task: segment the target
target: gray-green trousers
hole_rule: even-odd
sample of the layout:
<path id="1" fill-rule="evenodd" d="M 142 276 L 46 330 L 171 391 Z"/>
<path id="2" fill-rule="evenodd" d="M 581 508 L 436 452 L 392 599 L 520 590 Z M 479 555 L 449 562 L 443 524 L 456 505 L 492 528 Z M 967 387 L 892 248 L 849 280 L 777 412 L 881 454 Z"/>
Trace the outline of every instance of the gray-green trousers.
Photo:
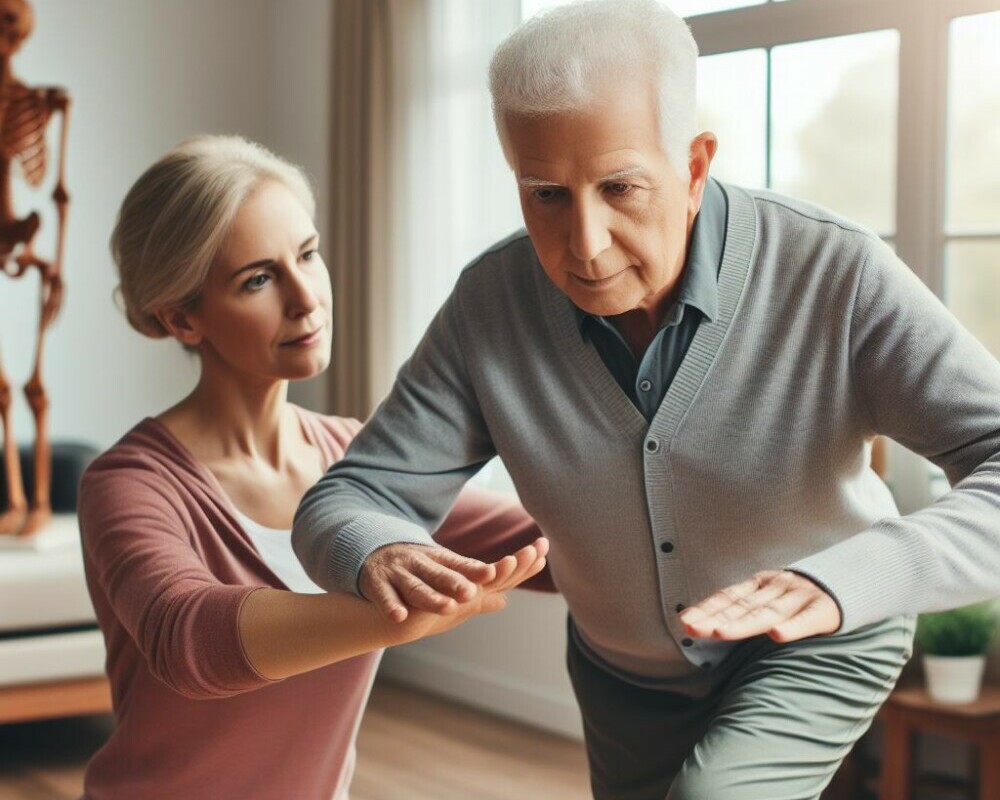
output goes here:
<path id="1" fill-rule="evenodd" d="M 915 617 L 899 616 L 846 633 L 779 644 L 762 635 L 747 642 L 718 667 L 727 673 L 708 696 L 695 698 L 679 693 L 639 687 L 608 673 L 581 652 L 570 634 L 567 659 L 570 676 L 582 714 L 594 797 L 599 800 L 817 800 L 856 741 L 867 730 L 911 654 Z"/>

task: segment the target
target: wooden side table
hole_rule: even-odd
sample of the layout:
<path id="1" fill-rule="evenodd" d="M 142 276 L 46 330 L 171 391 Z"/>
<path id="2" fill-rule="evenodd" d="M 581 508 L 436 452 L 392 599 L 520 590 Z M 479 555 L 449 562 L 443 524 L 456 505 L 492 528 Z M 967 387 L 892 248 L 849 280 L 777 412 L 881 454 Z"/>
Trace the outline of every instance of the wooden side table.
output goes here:
<path id="1" fill-rule="evenodd" d="M 1000 800 L 1000 686 L 984 685 L 979 699 L 974 703 L 962 705 L 945 705 L 933 701 L 922 687 L 898 689 L 892 693 L 884 705 L 880 716 L 884 725 L 884 750 L 880 781 L 880 800 L 913 800 L 915 783 L 913 756 L 915 735 L 922 733 L 954 738 L 974 744 L 978 749 L 979 779 L 979 800 Z"/>

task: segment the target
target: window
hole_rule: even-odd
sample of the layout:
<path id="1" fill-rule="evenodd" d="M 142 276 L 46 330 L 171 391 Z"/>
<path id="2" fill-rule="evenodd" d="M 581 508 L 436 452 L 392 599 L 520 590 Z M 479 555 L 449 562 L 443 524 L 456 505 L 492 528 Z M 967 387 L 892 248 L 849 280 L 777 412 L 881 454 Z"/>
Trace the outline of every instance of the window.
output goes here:
<path id="1" fill-rule="evenodd" d="M 944 298 L 957 317 L 1000 359 L 1000 12 L 958 18 L 951 22 L 949 34 L 949 53 L 945 230 Z"/>

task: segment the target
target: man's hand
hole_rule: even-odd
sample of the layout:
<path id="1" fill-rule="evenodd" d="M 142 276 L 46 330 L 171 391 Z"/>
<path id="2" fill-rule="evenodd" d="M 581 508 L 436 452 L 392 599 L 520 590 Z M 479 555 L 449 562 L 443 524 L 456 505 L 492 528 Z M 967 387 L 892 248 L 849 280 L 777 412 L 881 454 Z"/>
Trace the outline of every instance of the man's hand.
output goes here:
<path id="1" fill-rule="evenodd" d="M 441 614 L 412 609 L 403 624 L 389 623 L 389 640 L 402 643 L 447 631 L 476 615 L 499 611 L 506 607 L 505 592 L 519 585 L 544 569 L 546 562 L 545 556 L 548 550 L 548 540 L 541 537 L 532 544 L 524 547 L 492 564 L 495 569 L 495 577 L 484 585 L 475 587 L 471 600 L 455 604 L 447 614 Z"/>
<path id="2" fill-rule="evenodd" d="M 680 619 L 690 636 L 726 640 L 744 639 L 764 633 L 776 642 L 790 642 L 811 636 L 834 633 L 841 625 L 840 610 L 835 600 L 812 581 L 802 575 L 786 570 L 760 571 L 744 582 L 727 587 L 681 612 Z"/>
<path id="3" fill-rule="evenodd" d="M 382 547 L 370 554 L 363 565 L 359 578 L 359 588 L 363 596 L 375 604 L 383 615 L 395 622 L 401 622 L 408 617 L 408 608 L 442 614 L 454 613 L 460 603 L 468 602 L 477 596 L 478 588 L 497 579 L 498 566 L 507 562 L 513 555 L 492 564 L 461 556 L 447 549 L 404 543 Z M 538 557 L 543 559 L 548 549 L 547 539 L 540 539 L 534 544 L 539 548 Z"/>

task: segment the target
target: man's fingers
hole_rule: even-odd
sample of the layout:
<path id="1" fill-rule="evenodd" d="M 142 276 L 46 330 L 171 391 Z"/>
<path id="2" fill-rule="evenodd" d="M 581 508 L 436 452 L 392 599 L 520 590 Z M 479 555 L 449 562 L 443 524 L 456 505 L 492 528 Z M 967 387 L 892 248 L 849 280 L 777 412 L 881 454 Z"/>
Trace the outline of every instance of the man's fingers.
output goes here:
<path id="1" fill-rule="evenodd" d="M 717 639 L 730 640 L 747 638 L 768 632 L 778 625 L 792 618 L 810 603 L 813 598 L 809 592 L 800 589 L 786 593 L 764 605 L 756 607 L 737 620 L 718 624 L 713 634 Z"/>
<path id="2" fill-rule="evenodd" d="M 813 599 L 808 603 L 793 617 L 774 626 L 767 634 L 776 642 L 789 642 L 813 636 L 833 633 L 839 628 L 841 620 L 839 610 L 835 603 L 829 596 L 823 595 Z"/>
<path id="3" fill-rule="evenodd" d="M 405 571 L 397 574 L 394 584 L 398 592 L 410 608 L 418 609 L 433 612 L 439 614 L 452 612 L 457 604 L 453 599 L 438 592 L 416 575 Z"/>
<path id="4" fill-rule="evenodd" d="M 775 571 L 759 572 L 747 580 L 719 591 L 682 612 L 679 618 L 693 636 L 710 636 L 716 624 L 729 618 L 741 616 L 759 603 L 751 599 L 756 592 L 766 591 L 761 597 L 769 596 L 772 591 L 778 596 L 786 590 L 790 583 L 789 575 L 783 575 Z M 722 616 L 730 609 L 729 616 Z"/>
<path id="5" fill-rule="evenodd" d="M 453 598 L 459 602 L 465 602 L 473 598 L 476 593 L 476 584 L 470 580 L 463 574 L 443 565 L 437 561 L 429 558 L 415 560 L 409 571 L 436 592 L 447 597 Z"/>
<path id="6" fill-rule="evenodd" d="M 492 564 L 485 563 L 476 559 L 468 558 L 443 548 L 436 548 L 425 553 L 428 558 L 449 569 L 456 572 L 469 581 L 482 585 L 494 579 L 495 571 Z"/>
<path id="7" fill-rule="evenodd" d="M 372 595 L 371 600 L 382 614 L 395 623 L 402 622 L 408 617 L 408 610 L 391 583 L 385 581 L 371 584 L 369 591 Z"/>

